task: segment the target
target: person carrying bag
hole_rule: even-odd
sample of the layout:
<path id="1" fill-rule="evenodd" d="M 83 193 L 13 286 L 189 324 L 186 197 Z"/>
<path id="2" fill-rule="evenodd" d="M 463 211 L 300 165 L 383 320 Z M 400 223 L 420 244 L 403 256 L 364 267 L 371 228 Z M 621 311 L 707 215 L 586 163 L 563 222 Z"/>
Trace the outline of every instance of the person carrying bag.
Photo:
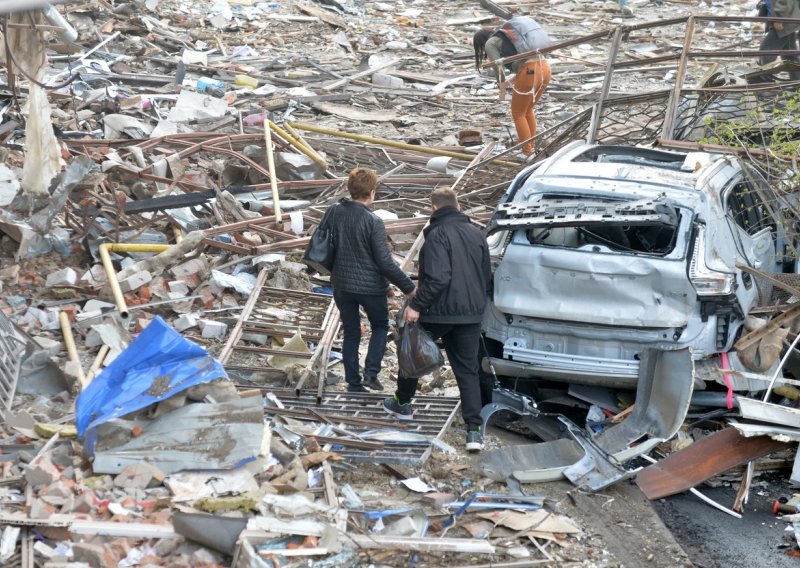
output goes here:
<path id="1" fill-rule="evenodd" d="M 378 177 L 372 169 L 356 168 L 350 172 L 347 184 L 350 195 L 329 209 L 315 234 L 320 233 L 316 244 L 319 254 L 316 258 L 322 268 L 327 268 L 331 256 L 330 271 L 334 300 L 340 313 L 343 330 L 342 355 L 348 392 L 359 393 L 368 392 L 367 388 L 380 391 L 383 387 L 378 379 L 388 335 L 389 327 L 387 295 L 390 281 L 410 298 L 416 291 L 415 285 L 395 261 L 392 255 L 383 221 L 369 209 L 375 198 Z M 360 308 L 364 308 L 371 327 L 371 334 L 362 377 L 359 365 L 359 348 L 361 337 L 361 323 Z M 315 245 L 313 238 L 306 252 L 310 259 Z"/>
<path id="2" fill-rule="evenodd" d="M 471 223 L 468 217 L 460 212 L 456 194 L 452 189 L 439 188 L 431 194 L 432 213 L 428 227 L 424 229 L 425 241 L 419 256 L 419 281 L 418 290 L 405 309 L 402 316 L 406 323 L 405 338 L 401 337 L 397 386 L 394 396 L 383 401 L 383 410 L 399 419 L 409 421 L 414 419 L 414 409 L 412 401 L 417 389 L 419 375 L 433 359 L 434 341 L 441 338 L 459 388 L 462 416 L 467 430 L 465 448 L 469 451 L 480 451 L 483 447 L 482 421 L 480 414 L 482 405 L 478 365 L 479 344 L 482 318 L 488 300 L 487 295 L 491 271 L 489 249 L 483 232 Z M 416 334 L 417 348 L 411 348 L 413 325 L 419 325 L 424 336 Z M 403 341 L 407 341 L 409 358 L 405 359 Z"/>

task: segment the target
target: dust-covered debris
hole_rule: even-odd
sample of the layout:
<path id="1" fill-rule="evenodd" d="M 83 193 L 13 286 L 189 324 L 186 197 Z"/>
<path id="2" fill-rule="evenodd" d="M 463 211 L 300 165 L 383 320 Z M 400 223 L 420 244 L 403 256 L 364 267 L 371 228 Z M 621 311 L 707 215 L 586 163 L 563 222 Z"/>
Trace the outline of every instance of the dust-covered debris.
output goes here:
<path id="1" fill-rule="evenodd" d="M 546 2 L 401 1 L 69 0 L 52 7 L 15 0 L 3 4 L 4 59 L 0 187 L 0 310 L 0 451 L 0 563 L 11 566 L 200 566 L 494 565 L 511 562 L 593 566 L 640 565 L 673 566 L 686 561 L 681 550 L 623 484 L 591 497 L 562 483 L 536 484 L 515 476 L 485 477 L 486 466 L 466 456 L 455 428 L 458 388 L 449 366 L 424 379 L 418 401 L 426 405 L 429 423 L 408 427 L 382 414 L 379 395 L 348 396 L 343 392 L 340 324 L 329 281 L 300 264 L 301 254 L 328 207 L 346 194 L 346 174 L 355 166 L 373 167 L 381 177 L 374 209 L 384 222 L 398 260 L 413 275 L 417 238 L 428 220 L 428 194 L 437 187 L 454 187 L 473 222 L 484 226 L 517 173 L 571 141 L 699 147 L 708 141 L 710 112 L 726 120 L 769 107 L 783 83 L 741 94 L 748 86 L 797 72 L 790 60 L 761 67 L 726 50 L 758 44 L 763 23 L 744 19 L 755 7 L 740 1 L 711 5 L 644 1 L 551 5 Z M 554 78 L 538 108 L 537 154 L 523 162 L 510 129 L 510 113 L 489 70 L 475 68 L 471 34 L 512 14 L 533 13 L 560 47 L 549 54 Z M 591 397 L 547 390 L 546 402 L 569 406 L 576 420 L 597 431 L 625 418 L 631 392 Z M 545 438 L 543 422 L 503 417 L 503 428 L 487 432 L 490 451 Z M 784 316 L 783 334 L 750 340 L 753 364 L 775 362 L 792 322 Z M 398 370 L 396 346 L 390 341 L 379 378 L 388 393 Z M 798 400 L 786 383 L 775 389 L 781 414 L 791 414 Z M 738 385 L 765 382 L 752 365 L 729 375 Z M 719 52 L 713 64 L 686 57 L 684 43 L 692 49 Z M 678 437 L 685 445 L 702 434 L 688 422 Z M 784 429 L 757 433 L 797 441 Z M 699 13 L 729 16 L 733 20 L 686 18 Z M 389 292 L 392 314 L 403 308 L 395 292 Z M 643 544 L 628 535 L 638 528 L 649 535 Z"/>

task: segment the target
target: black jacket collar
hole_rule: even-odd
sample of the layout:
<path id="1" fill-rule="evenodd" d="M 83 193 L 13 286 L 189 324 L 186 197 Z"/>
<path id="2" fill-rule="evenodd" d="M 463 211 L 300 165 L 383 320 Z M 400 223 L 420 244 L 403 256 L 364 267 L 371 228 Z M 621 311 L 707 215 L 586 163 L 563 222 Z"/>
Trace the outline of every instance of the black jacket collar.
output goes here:
<path id="1" fill-rule="evenodd" d="M 425 228 L 424 233 L 426 236 L 435 226 L 443 223 L 458 222 L 464 222 L 469 223 L 470 221 L 468 217 L 457 209 L 451 206 L 448 206 L 437 209 L 430 217 L 430 222 L 429 226 Z"/>

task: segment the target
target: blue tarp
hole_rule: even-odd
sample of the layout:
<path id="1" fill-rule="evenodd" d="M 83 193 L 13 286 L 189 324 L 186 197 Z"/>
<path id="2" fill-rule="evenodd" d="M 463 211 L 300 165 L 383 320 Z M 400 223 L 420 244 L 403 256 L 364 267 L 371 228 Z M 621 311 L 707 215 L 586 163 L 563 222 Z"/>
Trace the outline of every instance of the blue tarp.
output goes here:
<path id="1" fill-rule="evenodd" d="M 145 329 L 78 397 L 76 403 L 76 424 L 79 436 L 84 439 L 84 445 L 90 455 L 94 455 L 95 431 L 100 424 L 147 407 L 195 385 L 227 377 L 222 364 L 213 358 L 200 346 L 184 338 L 157 316 Z"/>

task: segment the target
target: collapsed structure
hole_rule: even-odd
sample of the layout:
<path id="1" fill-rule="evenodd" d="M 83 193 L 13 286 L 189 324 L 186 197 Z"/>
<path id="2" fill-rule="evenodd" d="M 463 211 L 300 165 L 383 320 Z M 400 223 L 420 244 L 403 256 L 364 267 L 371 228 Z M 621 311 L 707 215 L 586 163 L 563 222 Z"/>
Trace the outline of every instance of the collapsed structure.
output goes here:
<path id="1" fill-rule="evenodd" d="M 690 170 L 732 141 L 720 134 L 734 124 L 760 133 L 759 144 L 780 138 L 796 85 L 782 81 L 790 61 L 755 69 L 756 51 L 708 48 L 706 42 L 754 44 L 761 18 L 689 15 L 664 21 L 611 25 L 582 38 L 566 33 L 575 14 L 544 15 L 561 41 L 547 49 L 556 62 L 534 158 L 519 163 L 505 137 L 493 82 L 474 71 L 468 31 L 496 17 L 463 1 L 459 17 L 421 8 L 341 1 L 277 3 L 136 1 L 68 2 L 65 23 L 46 21 L 34 10 L 3 17 L 9 92 L 0 131 L 6 151 L 0 182 L 4 301 L 0 325 L 0 401 L 4 422 L 0 559 L 13 565 L 219 565 L 258 566 L 348 566 L 363 562 L 403 565 L 472 557 L 561 562 L 589 555 L 593 537 L 542 494 L 529 495 L 519 484 L 566 477 L 580 489 L 598 490 L 632 476 L 650 499 L 688 490 L 717 474 L 776 451 L 785 466 L 796 454 L 795 380 L 781 373 L 795 345 L 781 357 L 795 317 L 794 209 L 787 170 L 754 160 L 761 179 L 758 214 L 787 229 L 773 248 L 784 273 L 768 272 L 744 255 L 736 277 L 748 290 L 747 313 L 706 312 L 727 335 L 704 354 L 659 346 L 627 358 L 621 391 L 587 389 L 567 375 L 563 392 L 504 378 L 484 414 L 487 423 L 504 410 L 544 442 L 488 451 L 476 477 L 446 437 L 459 405 L 444 370 L 416 400 L 419 418 L 406 428 L 379 411 L 380 395 L 345 394 L 337 384 L 338 315 L 326 280 L 309 275 L 298 258 L 327 207 L 343 195 L 347 172 L 356 165 L 373 167 L 381 174 L 376 205 L 403 268 L 413 273 L 431 190 L 444 185 L 458 190 L 461 206 L 479 225 L 508 230 L 554 214 L 554 203 L 513 205 L 507 197 L 541 163 L 577 139 L 604 147 L 648 145 L 685 152 L 675 165 Z M 686 438 L 689 406 L 717 409 L 711 435 L 642 472 L 634 458 Z M 684 253 L 694 238 L 666 199 L 636 204 L 635 214 L 685 237 Z M 666 152 L 595 150 L 595 160 L 623 169 L 665 159 Z M 525 346 L 506 345 L 484 372 L 511 376 L 499 364 L 525 360 Z M 732 346 L 750 363 L 735 368 L 721 359 L 735 342 L 733 324 L 751 326 Z M 362 486 L 365 464 L 383 464 L 389 476 Z M 590 212 L 605 218 L 624 212 L 605 203 Z M 637 252 L 667 254 L 645 245 L 649 237 L 639 232 Z M 650 328 L 643 313 L 631 310 L 632 327 Z M 775 155 L 752 144 L 739 148 L 752 156 Z M 749 465 L 740 484 L 743 503 L 754 467 Z M 562 410 L 577 407 L 589 430 Z M 480 3 L 496 14 L 508 11 L 502 4 Z M 310 44 L 306 25 L 326 38 Z M 623 246 L 607 239 L 586 246 Z M 671 548 L 665 566 L 682 554 Z M 430 36 L 436 26 L 454 31 Z"/>

